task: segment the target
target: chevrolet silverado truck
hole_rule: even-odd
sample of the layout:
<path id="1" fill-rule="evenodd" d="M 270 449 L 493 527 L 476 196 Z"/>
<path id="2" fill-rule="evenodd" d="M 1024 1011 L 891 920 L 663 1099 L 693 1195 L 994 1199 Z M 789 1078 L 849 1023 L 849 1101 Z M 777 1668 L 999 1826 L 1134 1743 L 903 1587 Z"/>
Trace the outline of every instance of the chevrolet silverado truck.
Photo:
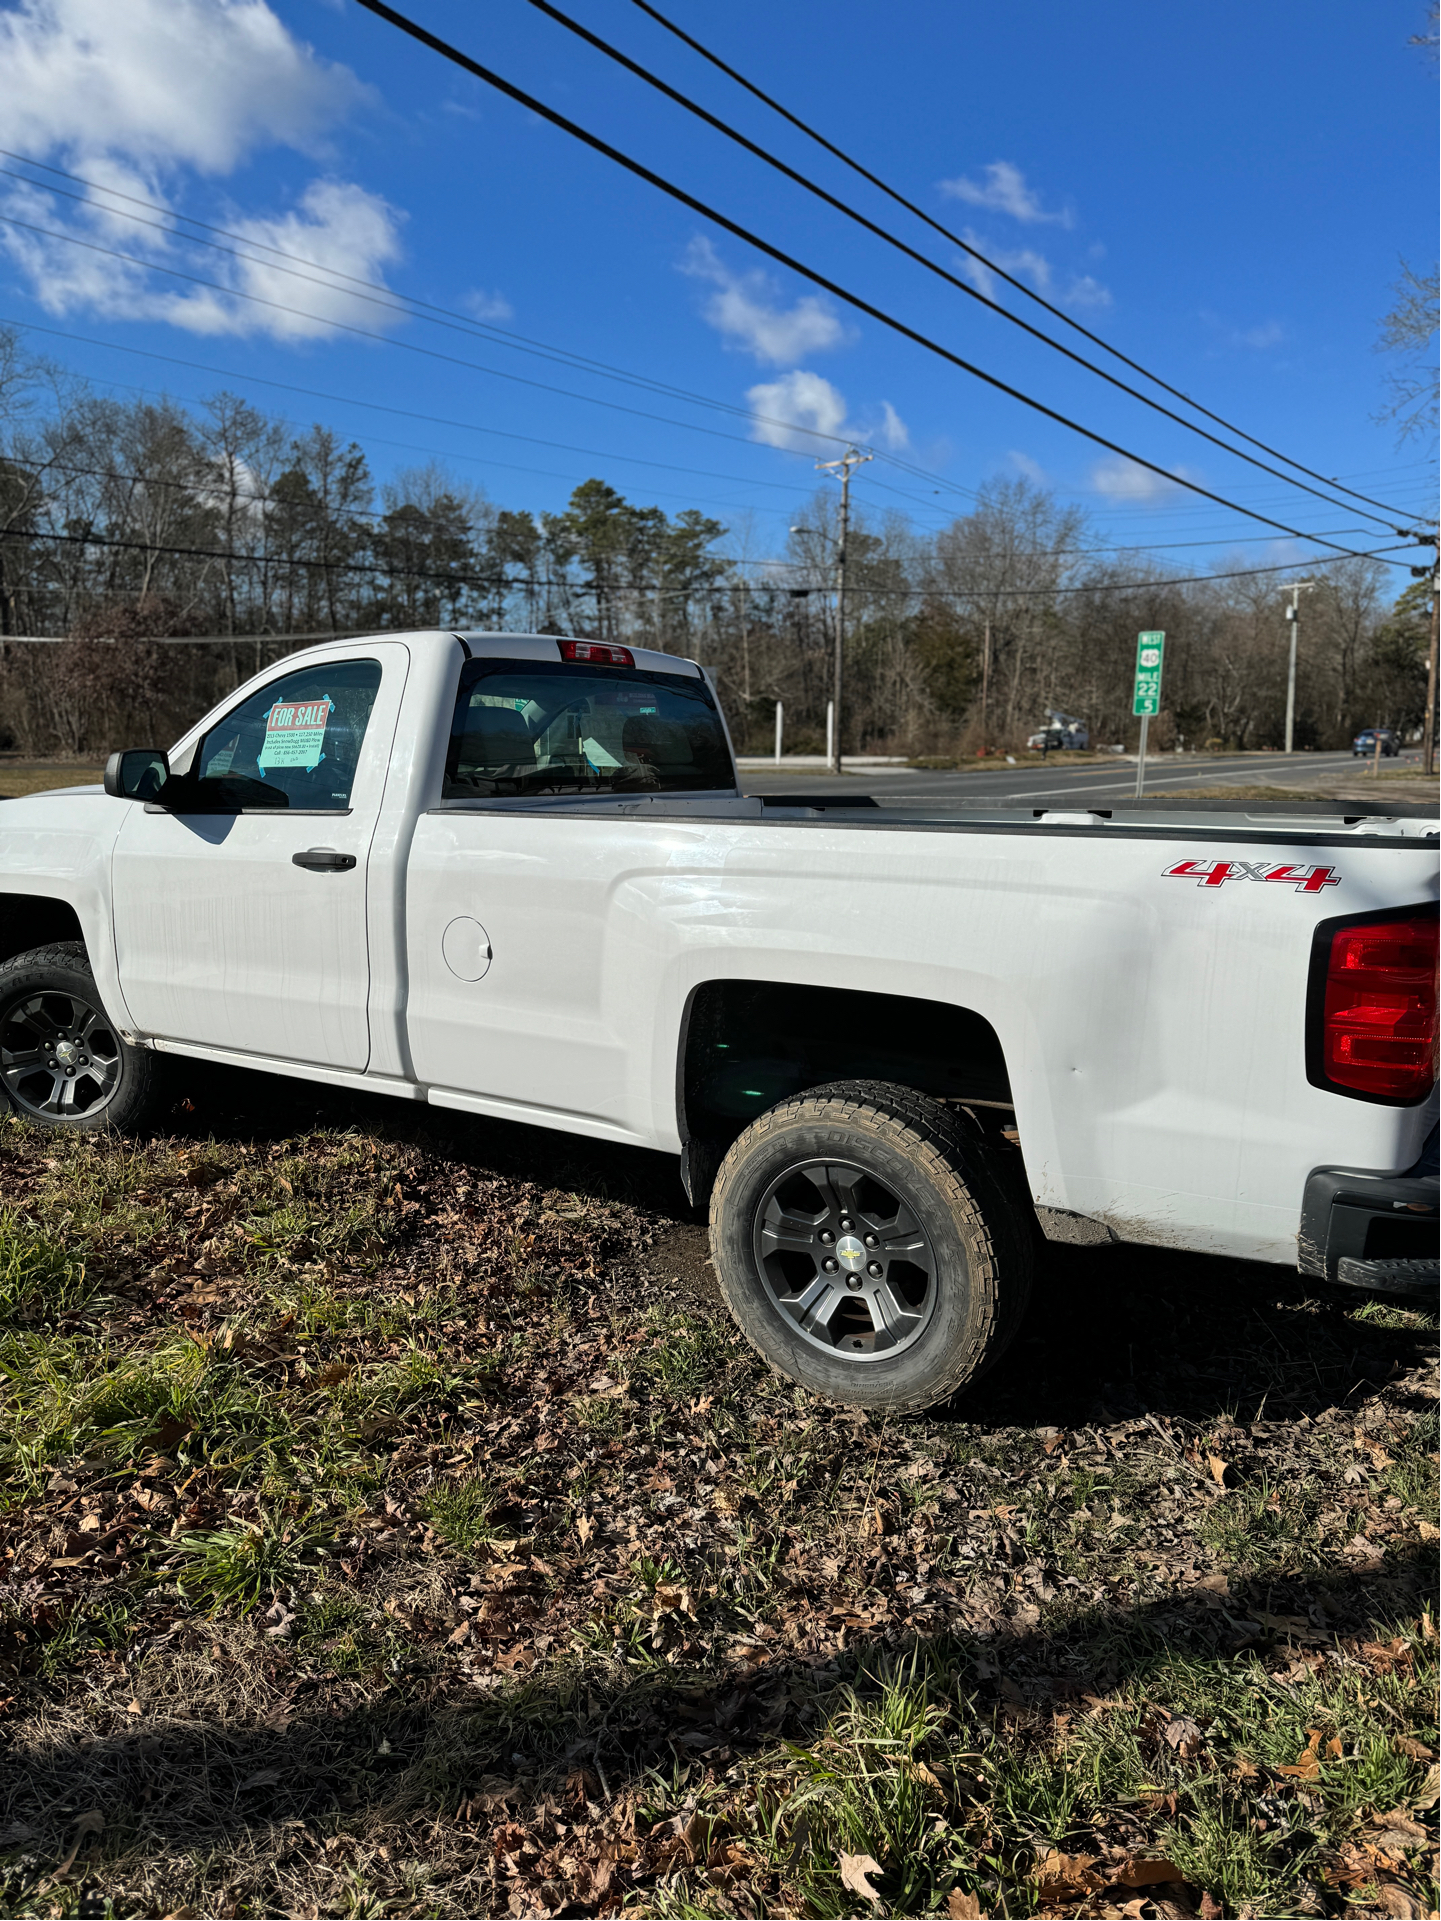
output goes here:
<path id="1" fill-rule="evenodd" d="M 256 676 L 170 748 L 118 752 L 98 785 L 9 800 L 0 809 L 0 1086 L 10 1109 L 33 1124 L 77 1130 L 141 1125 L 163 1054 L 251 1068 L 672 1153 L 693 1204 L 709 1203 L 715 1269 L 737 1322 L 771 1366 L 814 1392 L 864 1407 L 919 1408 L 945 1400 L 996 1358 L 1020 1320 L 1039 1243 L 1128 1241 L 1282 1264 L 1331 1283 L 1412 1292 L 1436 1286 L 1437 821 L 1348 812 L 1338 803 L 1251 814 L 1226 802 L 1034 809 L 744 796 L 711 680 L 693 661 L 598 641 L 425 631 L 312 646 Z"/>

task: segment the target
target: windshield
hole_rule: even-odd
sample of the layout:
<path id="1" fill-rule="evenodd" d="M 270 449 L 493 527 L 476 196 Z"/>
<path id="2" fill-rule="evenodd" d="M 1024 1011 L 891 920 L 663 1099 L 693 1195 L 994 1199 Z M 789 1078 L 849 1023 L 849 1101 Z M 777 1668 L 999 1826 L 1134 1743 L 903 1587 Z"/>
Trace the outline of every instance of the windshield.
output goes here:
<path id="1" fill-rule="evenodd" d="M 479 660 L 463 668 L 442 790 L 445 798 L 564 793 L 674 792 L 722 789 L 734 792 L 735 777 L 724 730 L 710 687 L 702 678 L 647 671 L 555 662 Z"/>

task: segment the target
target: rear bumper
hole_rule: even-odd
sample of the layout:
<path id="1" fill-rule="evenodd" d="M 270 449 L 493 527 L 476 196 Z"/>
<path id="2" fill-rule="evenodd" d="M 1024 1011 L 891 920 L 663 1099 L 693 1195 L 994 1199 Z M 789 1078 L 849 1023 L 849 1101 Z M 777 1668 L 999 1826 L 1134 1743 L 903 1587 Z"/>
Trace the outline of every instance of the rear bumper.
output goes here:
<path id="1" fill-rule="evenodd" d="M 1438 1282 L 1438 1228 L 1441 1224 L 1441 1194 L 1438 1190 L 1438 1134 L 1434 1128 L 1414 1166 L 1397 1175 L 1356 1168 L 1324 1167 L 1312 1171 L 1306 1183 L 1298 1245 L 1298 1267 L 1303 1274 L 1359 1288 L 1408 1295 L 1435 1293 Z"/>

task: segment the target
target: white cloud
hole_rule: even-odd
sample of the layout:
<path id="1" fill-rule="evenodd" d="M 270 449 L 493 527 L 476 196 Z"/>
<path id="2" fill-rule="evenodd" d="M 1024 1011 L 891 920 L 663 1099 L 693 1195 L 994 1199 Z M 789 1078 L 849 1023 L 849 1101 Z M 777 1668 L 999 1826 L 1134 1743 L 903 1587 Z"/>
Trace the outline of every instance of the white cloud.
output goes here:
<path id="1" fill-rule="evenodd" d="M 1026 479 L 1038 486 L 1049 485 L 1049 479 L 1045 469 L 1034 459 L 1021 451 L 1012 449 L 1007 456 L 1015 469 Z"/>
<path id="2" fill-rule="evenodd" d="M 895 452 L 910 445 L 909 430 L 889 402 L 881 401 L 878 421 L 849 422 L 846 398 L 825 378 L 807 370 L 794 370 L 773 381 L 750 387 L 745 398 L 758 418 L 752 424 L 752 437 L 761 443 L 790 451 L 834 454 L 836 441 L 847 440 L 862 444 L 880 444 Z"/>
<path id="3" fill-rule="evenodd" d="M 500 322 L 513 318 L 513 309 L 509 301 L 499 292 L 488 292 L 482 289 L 475 289 L 461 297 L 461 305 L 475 318 L 483 322 Z"/>
<path id="4" fill-rule="evenodd" d="M 1031 248 L 1009 250 L 991 245 L 968 226 L 962 233 L 967 244 L 986 256 L 986 260 L 1007 274 L 1028 279 L 1039 293 L 1049 293 L 1052 281 L 1052 270 L 1048 258 Z M 972 254 L 962 256 L 961 265 L 965 277 L 987 298 L 995 299 L 999 282 L 987 265 Z"/>
<path id="5" fill-rule="evenodd" d="M 717 290 L 705 303 L 703 317 L 724 336 L 727 345 L 749 353 L 762 363 L 779 366 L 841 344 L 846 336 L 842 322 L 824 303 L 812 296 L 804 296 L 788 309 L 776 305 L 774 284 L 761 271 L 737 275 L 725 266 L 706 237 L 693 239 L 680 266 L 684 273 L 713 283 Z"/>
<path id="6" fill-rule="evenodd" d="M 204 336 L 266 334 L 284 341 L 328 337 L 339 323 L 375 328 L 386 320 L 384 309 L 323 275 L 302 280 L 256 253 L 243 259 L 219 253 L 182 251 L 166 237 L 128 223 L 94 201 L 87 204 L 90 221 L 63 223 L 36 194 L 20 189 L 6 198 L 7 211 L 26 201 L 24 215 L 51 229 L 101 244 L 119 243 L 128 253 L 218 283 L 217 287 L 190 287 L 131 261 L 114 259 L 83 246 L 9 228 L 0 241 L 30 278 L 36 300 L 48 312 L 58 317 L 89 309 L 113 318 L 160 320 Z M 399 214 L 383 200 L 352 183 L 317 179 L 304 190 L 297 208 L 275 217 L 236 217 L 232 229 L 244 241 L 272 248 L 357 279 L 378 283 L 385 267 L 399 255 Z"/>
<path id="7" fill-rule="evenodd" d="M 371 94 L 347 68 L 321 60 L 286 28 L 263 0 L 32 0 L 0 14 L 0 70 L 4 70 L 6 143 L 33 154 L 61 147 L 75 154 L 125 153 L 141 165 L 181 163 L 212 174 L 230 173 L 256 146 L 278 143 L 316 152 L 327 131 Z"/>
<path id="8" fill-rule="evenodd" d="M 1028 280 L 1037 293 L 1048 296 L 1053 292 L 1055 274 L 1049 259 L 1034 248 L 1007 249 L 990 243 L 969 226 L 961 234 L 967 244 L 985 256 L 984 261 L 971 254 L 963 255 L 959 263 L 963 274 L 978 291 L 988 298 L 995 300 L 1000 283 L 991 265 L 1017 279 Z M 1072 275 L 1065 289 L 1056 296 L 1068 304 L 1079 308 L 1102 309 L 1112 305 L 1111 292 L 1092 275 Z"/>
<path id="9" fill-rule="evenodd" d="M 879 441 L 892 451 L 899 451 L 909 446 L 910 438 L 908 430 L 889 401 L 882 401 L 882 419 L 869 437 Z"/>
<path id="10" fill-rule="evenodd" d="M 809 452 L 817 450 L 816 433 L 838 439 L 842 435 L 847 411 L 844 397 L 829 381 L 811 372 L 796 370 L 773 382 L 757 384 L 748 390 L 746 399 L 756 414 L 765 417 L 752 422 L 752 438 L 774 447 Z"/>
<path id="11" fill-rule="evenodd" d="M 1286 328 L 1279 322 L 1274 320 L 1248 327 L 1239 327 L 1213 312 L 1203 309 L 1199 318 L 1227 347 L 1252 351 L 1265 351 L 1283 343 L 1288 337 Z"/>
<path id="12" fill-rule="evenodd" d="M 1113 297 L 1109 289 L 1089 275 L 1080 275 L 1072 278 L 1063 296 L 1066 304 L 1085 309 L 1099 310 L 1109 308 L 1113 303 Z"/>
<path id="13" fill-rule="evenodd" d="M 1027 184 L 1023 172 L 1011 162 L 1000 160 L 988 164 L 982 169 L 986 179 L 981 184 L 965 176 L 939 182 L 941 192 L 966 203 L 1007 215 L 1025 224 L 1045 222 L 1070 227 L 1074 216 L 1067 210 L 1049 211 L 1044 209 L 1036 193 Z"/>
<path id="14" fill-rule="evenodd" d="M 1180 491 L 1179 479 L 1159 474 L 1121 457 L 1110 457 L 1099 462 L 1092 470 L 1091 483 L 1093 489 L 1114 502 L 1145 505 L 1169 498 Z M 1182 478 L 1193 478 L 1184 468 L 1176 468 L 1175 473 Z"/>
<path id="15" fill-rule="evenodd" d="M 104 190 L 175 205 L 184 171 L 223 177 L 268 146 L 283 145 L 312 155 L 324 153 L 326 135 L 373 94 L 346 68 L 323 60 L 295 36 L 262 0 L 22 0 L 0 15 L 0 68 L 6 75 L 5 129 L 9 142 L 37 158 L 55 155 L 98 187 L 77 209 L 33 187 L 11 185 L 0 199 L 2 211 L 68 239 L 5 228 L 0 243 L 29 278 L 35 298 L 53 315 L 92 309 L 108 317 L 159 319 L 201 334 L 262 333 L 289 340 L 326 336 L 342 320 L 375 327 L 385 316 L 355 293 L 298 279 L 271 263 L 182 246 L 170 232 L 138 225 Z M 381 198 L 344 179 L 313 179 L 287 212 L 252 214 L 224 210 L 225 224 L 245 239 L 359 279 L 375 281 L 399 254 L 400 215 Z M 91 249 L 104 246 L 220 284 L 201 289 Z M 270 308 L 234 298 L 236 292 L 278 303 Z"/>

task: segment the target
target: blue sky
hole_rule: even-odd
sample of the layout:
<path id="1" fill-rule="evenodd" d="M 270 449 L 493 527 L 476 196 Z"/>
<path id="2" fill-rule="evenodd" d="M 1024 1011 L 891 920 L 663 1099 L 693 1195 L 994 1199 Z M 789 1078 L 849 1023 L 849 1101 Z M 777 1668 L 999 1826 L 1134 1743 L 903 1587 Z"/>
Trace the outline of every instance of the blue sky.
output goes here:
<path id="1" fill-rule="evenodd" d="M 0 8 L 0 146 L 561 350 L 726 404 L 730 414 L 380 308 L 136 225 L 96 194 L 79 204 L 0 178 L 0 256 L 0 315 L 58 330 L 32 343 L 95 379 L 195 398 L 222 385 L 362 441 L 378 474 L 440 454 L 503 506 L 556 509 L 589 474 L 672 511 L 695 504 L 775 552 L 830 446 L 749 418 L 745 410 L 858 439 L 891 456 L 863 469 L 858 498 L 942 526 L 988 477 L 1027 474 L 1088 509 L 1103 540 L 1148 545 L 1191 566 L 1294 558 L 1302 547 L 1264 547 L 1244 520 L 1106 454 L 811 288 L 344 0 L 27 0 Z M 1402 254 L 1425 266 L 1435 228 L 1435 71 L 1405 42 L 1425 25 L 1421 0 L 1159 8 L 1129 0 L 1088 8 L 733 1 L 724 10 L 671 0 L 672 17 L 933 214 L 1176 386 L 1281 451 L 1412 513 L 1435 513 L 1432 451 L 1376 423 L 1387 363 L 1372 348 Z M 411 0 L 412 15 L 571 117 L 948 347 L 1166 468 L 1296 526 L 1372 545 L 1366 522 L 1259 473 L 1120 395 L 853 227 L 627 76 L 521 0 Z M 572 0 L 584 22 L 956 272 L 977 270 L 683 48 L 626 0 Z M 305 310 L 292 315 L 45 237 L 41 226 Z"/>

